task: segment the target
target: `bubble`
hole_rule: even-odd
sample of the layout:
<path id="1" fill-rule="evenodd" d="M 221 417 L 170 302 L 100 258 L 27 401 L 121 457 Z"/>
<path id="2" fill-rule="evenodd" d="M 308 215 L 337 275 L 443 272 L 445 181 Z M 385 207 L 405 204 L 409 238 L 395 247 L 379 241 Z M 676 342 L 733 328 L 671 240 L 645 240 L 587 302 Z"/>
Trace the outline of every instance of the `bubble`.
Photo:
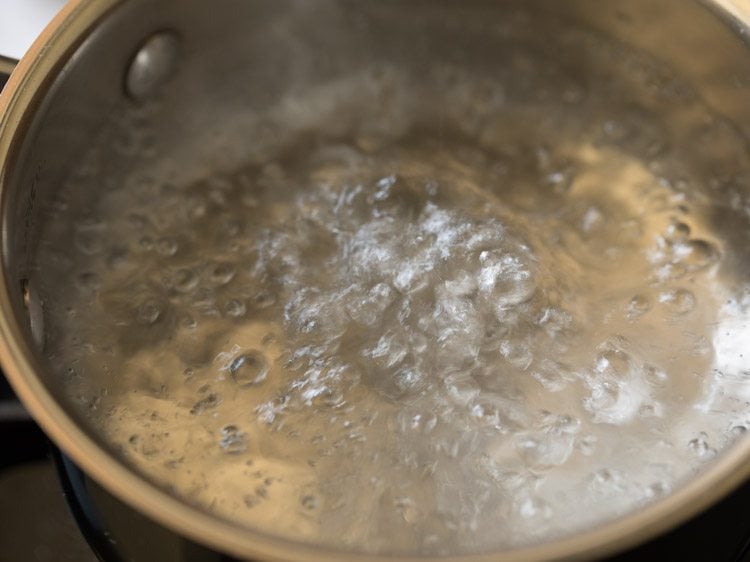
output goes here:
<path id="1" fill-rule="evenodd" d="M 273 332 L 269 332 L 265 334 L 261 340 L 261 344 L 265 346 L 268 346 L 276 342 L 278 339 L 277 335 Z"/>
<path id="2" fill-rule="evenodd" d="M 461 271 L 456 273 L 452 279 L 448 279 L 444 281 L 443 286 L 439 290 L 447 296 L 453 298 L 470 298 L 477 293 L 477 280 L 473 275 L 466 271 Z"/>
<path id="3" fill-rule="evenodd" d="M 241 432 L 237 426 L 232 425 L 228 425 L 221 428 L 220 432 L 221 438 L 219 442 L 220 447 L 225 453 L 234 455 L 244 453 L 247 449 L 247 437 L 245 433 Z"/>
<path id="4" fill-rule="evenodd" d="M 310 511 L 315 510 L 318 506 L 318 500 L 316 496 L 312 495 L 305 495 L 300 499 L 300 503 L 303 508 Z"/>
<path id="5" fill-rule="evenodd" d="M 595 364 L 595 369 L 600 373 L 610 373 L 619 378 L 624 378 L 629 374 L 631 366 L 631 359 L 630 355 L 623 351 L 616 349 L 610 349 L 600 352 L 596 357 Z"/>
<path id="6" fill-rule="evenodd" d="M 712 244 L 704 240 L 695 239 L 693 240 L 676 242 L 673 246 L 673 252 L 677 260 L 689 270 L 694 271 L 705 268 L 715 263 L 719 257 L 718 252 Z"/>
<path id="7" fill-rule="evenodd" d="M 559 392 L 566 388 L 570 382 L 574 378 L 568 367 L 558 362 L 547 359 L 543 359 L 539 364 L 532 372 L 532 376 L 549 392 Z"/>
<path id="8" fill-rule="evenodd" d="M 472 377 L 461 374 L 455 374 L 449 376 L 444 379 L 444 383 L 448 394 L 455 403 L 466 406 L 480 395 L 481 391 L 480 387 Z"/>
<path id="9" fill-rule="evenodd" d="M 657 498 L 665 496 L 669 493 L 671 488 L 668 483 L 661 481 L 660 482 L 656 482 L 646 487 L 645 492 L 645 497 L 650 499 Z"/>
<path id="10" fill-rule="evenodd" d="M 171 285 L 178 291 L 184 293 L 192 291 L 198 284 L 199 280 L 196 274 L 191 269 L 183 268 L 176 271 L 171 278 Z"/>
<path id="11" fill-rule="evenodd" d="M 609 468 L 600 468 L 593 473 L 591 477 L 591 484 L 594 489 L 599 492 L 619 492 L 622 488 L 622 475 L 616 470 Z"/>
<path id="12" fill-rule="evenodd" d="M 193 306 L 199 313 L 205 317 L 218 317 L 220 314 L 216 302 L 216 296 L 214 292 L 206 288 L 200 288 L 193 296 Z"/>
<path id="13" fill-rule="evenodd" d="M 205 397 L 199 400 L 194 404 L 190 410 L 190 414 L 194 415 L 198 415 L 203 413 L 207 410 L 215 409 L 222 401 L 221 396 L 215 393 L 210 393 Z"/>
<path id="14" fill-rule="evenodd" d="M 591 435 L 587 435 L 581 437 L 578 442 L 578 447 L 582 454 L 589 456 L 593 455 L 596 450 L 596 446 L 598 441 L 598 437 Z"/>
<path id="15" fill-rule="evenodd" d="M 532 519 L 539 519 L 546 520 L 552 517 L 552 510 L 548 503 L 537 497 L 528 497 L 522 500 L 518 508 L 518 512 L 522 518 L 529 520 Z"/>
<path id="16" fill-rule="evenodd" d="M 154 245 L 156 252 L 163 256 L 167 257 L 174 256 L 177 252 L 179 245 L 175 239 L 167 237 L 159 238 Z"/>
<path id="17" fill-rule="evenodd" d="M 369 358 L 374 359 L 373 364 L 380 365 L 389 368 L 399 365 L 408 356 L 410 340 L 409 334 L 394 330 L 386 333 L 379 337 L 375 343 L 369 347 L 362 350 L 362 356 Z"/>
<path id="18" fill-rule="evenodd" d="M 663 413 L 663 408 L 661 404 L 657 402 L 643 404 L 639 409 L 638 414 L 642 417 L 646 418 L 655 417 L 662 417 Z"/>
<path id="19" fill-rule="evenodd" d="M 416 217 L 423 209 L 429 198 L 428 186 L 424 178 L 399 175 L 391 175 L 378 180 L 375 184 L 371 199 L 375 212 L 382 215 Z"/>
<path id="20" fill-rule="evenodd" d="M 652 385 L 658 387 L 665 385 L 668 381 L 669 377 L 665 371 L 655 366 L 651 365 L 645 365 L 643 368 L 643 373 L 646 381 Z"/>
<path id="21" fill-rule="evenodd" d="M 632 297 L 628 303 L 627 308 L 627 316 L 630 320 L 634 320 L 640 317 L 649 311 L 651 307 L 650 299 L 646 295 L 637 294 Z"/>
<path id="22" fill-rule="evenodd" d="M 695 308 L 696 304 L 695 297 L 692 292 L 685 289 L 677 289 L 660 293 L 659 297 L 659 301 L 667 310 L 671 315 L 680 316 L 690 313 Z"/>
<path id="23" fill-rule="evenodd" d="M 562 465 L 566 462 L 572 453 L 575 440 L 574 435 L 568 432 L 555 432 L 551 433 L 541 432 L 525 432 L 517 435 L 514 441 L 516 450 L 524 461 L 535 467 L 546 467 Z"/>
<path id="24" fill-rule="evenodd" d="M 668 263 L 663 265 L 656 270 L 657 278 L 661 281 L 676 281 L 682 279 L 686 274 L 688 270 L 684 264 L 677 262 L 679 263 Z"/>
<path id="25" fill-rule="evenodd" d="M 512 365 L 522 370 L 528 369 L 531 365 L 533 361 L 533 352 L 525 341 L 517 342 L 507 340 L 500 343 L 499 350 L 501 356 Z"/>
<path id="26" fill-rule="evenodd" d="M 369 290 L 363 298 L 358 294 L 347 300 L 347 311 L 350 317 L 359 323 L 370 326 L 378 323 L 383 313 L 386 309 L 395 299 L 395 292 L 387 283 L 378 283 Z"/>
<path id="27" fill-rule="evenodd" d="M 179 325 L 184 328 L 190 330 L 195 330 L 198 324 L 193 316 L 187 313 L 183 313 L 179 319 Z"/>
<path id="28" fill-rule="evenodd" d="M 236 271 L 235 267 L 229 263 L 217 263 L 209 270 L 209 279 L 214 286 L 220 286 L 225 285 L 231 281 L 234 278 Z"/>
<path id="29" fill-rule="evenodd" d="M 430 314 L 417 321 L 426 334 L 431 334 L 436 338 L 440 353 L 445 357 L 445 366 L 452 364 L 457 365 L 476 357 L 479 352 L 483 332 L 479 316 L 474 306 L 469 299 L 453 297 L 446 294 L 439 288 L 436 294 L 435 305 Z M 425 340 L 419 342 L 413 338 L 410 343 L 414 346 L 415 353 L 421 353 L 419 347 L 426 347 L 430 344 Z"/>
<path id="30" fill-rule="evenodd" d="M 479 258 L 482 267 L 479 272 L 478 285 L 480 293 L 487 295 L 501 315 L 504 309 L 527 301 L 532 297 L 536 289 L 536 283 L 530 267 L 521 256 L 495 250 L 485 250 L 480 253 Z"/>
<path id="31" fill-rule="evenodd" d="M 549 434 L 573 434 L 579 431 L 581 424 L 580 420 L 573 416 L 567 414 L 557 415 L 547 413 L 544 417 L 543 427 Z"/>
<path id="32" fill-rule="evenodd" d="M 264 309 L 269 307 L 273 305 L 277 302 L 277 298 L 272 292 L 268 291 L 261 291 L 254 296 L 253 299 L 254 306 L 260 309 Z"/>
<path id="33" fill-rule="evenodd" d="M 416 504 L 415 501 L 408 497 L 403 497 L 397 499 L 394 503 L 403 520 L 408 523 L 413 524 L 418 520 L 421 515 L 421 513 Z"/>
<path id="34" fill-rule="evenodd" d="M 396 421 L 398 429 L 401 433 L 414 432 L 420 432 L 426 434 L 431 433 L 437 425 L 438 419 L 436 415 L 432 413 L 423 413 L 406 410 L 403 410 L 397 414 Z"/>
<path id="35" fill-rule="evenodd" d="M 232 378 L 238 385 L 242 387 L 255 386 L 265 381 L 268 373 L 269 367 L 264 355 L 261 351 L 250 350 L 235 358 L 229 365 L 229 371 Z"/>
<path id="36" fill-rule="evenodd" d="M 735 437 L 739 437 L 744 435 L 747 431 L 747 429 L 745 425 L 735 425 L 730 429 L 731 434 Z"/>
<path id="37" fill-rule="evenodd" d="M 553 188 L 555 192 L 560 194 L 568 192 L 576 179 L 575 170 L 571 167 L 564 167 L 546 174 L 545 181 L 549 186 Z"/>
<path id="38" fill-rule="evenodd" d="M 400 398 L 413 394 L 421 388 L 425 378 L 424 373 L 415 367 L 408 366 L 398 370 L 392 375 L 392 387 L 395 391 L 395 397 Z"/>
<path id="39" fill-rule="evenodd" d="M 688 239 L 691 233 L 691 229 L 689 225 L 681 222 L 674 222 L 668 226 L 665 232 L 665 239 L 674 242 L 678 242 L 682 243 Z"/>
<path id="40" fill-rule="evenodd" d="M 331 299 L 338 301 L 337 295 L 322 295 L 318 292 L 303 288 L 296 293 L 287 303 L 284 310 L 285 323 L 290 330 L 302 334 L 309 334 L 318 333 L 320 338 L 334 338 L 341 334 L 342 311 L 338 307 L 334 307 Z M 331 314 L 326 314 L 327 310 Z"/>
<path id="41" fill-rule="evenodd" d="M 257 495 L 253 494 L 248 494 L 243 497 L 243 502 L 248 509 L 252 509 L 262 502 L 262 498 Z"/>
<path id="42" fill-rule="evenodd" d="M 585 234 L 589 234 L 594 230 L 601 227 L 605 220 L 604 214 L 596 207 L 590 207 L 583 216 L 581 220 L 581 229 Z"/>
<path id="43" fill-rule="evenodd" d="M 710 458 L 716 455 L 716 449 L 711 448 L 707 440 L 708 437 L 705 433 L 701 433 L 698 437 L 691 439 L 688 443 L 688 448 L 696 457 L 703 458 Z"/>
<path id="44" fill-rule="evenodd" d="M 246 311 L 246 306 L 244 302 L 238 299 L 231 299 L 225 303 L 224 307 L 224 311 L 225 315 L 230 317 L 237 318 L 245 315 Z"/>
<path id="45" fill-rule="evenodd" d="M 620 349 L 609 348 L 600 352 L 596 357 L 593 373 L 585 379 L 590 394 L 583 400 L 584 408 L 589 412 L 592 422 L 597 423 L 622 424 L 633 418 L 649 395 L 649 389 L 639 377 L 639 370 L 631 355 Z"/>
<path id="46" fill-rule="evenodd" d="M 137 312 L 137 319 L 139 323 L 146 325 L 154 324 L 160 317 L 162 313 L 162 309 L 158 302 L 154 301 L 147 301 L 138 307 Z"/>

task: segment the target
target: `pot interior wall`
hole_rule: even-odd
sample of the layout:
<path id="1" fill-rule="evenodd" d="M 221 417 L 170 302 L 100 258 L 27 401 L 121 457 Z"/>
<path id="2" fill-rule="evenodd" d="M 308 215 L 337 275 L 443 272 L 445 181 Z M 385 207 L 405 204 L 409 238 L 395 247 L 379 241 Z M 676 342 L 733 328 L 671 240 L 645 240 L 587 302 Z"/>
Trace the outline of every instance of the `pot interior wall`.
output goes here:
<path id="1" fill-rule="evenodd" d="M 486 70 L 488 77 L 509 61 L 503 50 L 497 48 L 515 25 L 528 30 L 513 37 L 525 43 L 524 50 L 568 60 L 571 76 L 586 77 L 587 68 L 574 50 L 550 52 L 546 40 L 570 24 L 587 26 L 655 57 L 688 81 L 710 106 L 746 136 L 750 136 L 750 65 L 744 27 L 714 6 L 670 0 L 655 5 L 647 0 L 637 0 L 613 7 L 590 0 L 568 0 L 564 2 L 471 1 L 456 9 L 455 3 L 422 1 L 365 3 L 325 0 L 317 2 L 248 2 L 228 0 L 209 6 L 199 1 L 179 2 L 130 0 L 96 23 L 78 50 L 65 61 L 59 76 L 38 92 L 15 141 L 6 168 L 4 254 L 11 287 L 26 279 L 36 237 L 38 209 L 53 200 L 57 189 L 87 149 L 103 125 L 115 115 L 139 110 L 124 90 L 125 72 L 139 46 L 160 29 L 177 31 L 183 44 L 178 70 L 161 97 L 170 99 L 151 118 L 150 128 L 162 140 L 192 136 L 204 145 L 198 156 L 210 164 L 230 158 L 231 147 L 216 145 L 210 134 L 250 113 L 259 115 L 284 95 L 300 92 L 380 60 L 394 63 L 416 74 L 438 60 Z M 743 232 L 744 217 L 722 216 L 722 221 L 729 219 L 731 234 Z M 117 151 L 113 151 L 114 175 L 102 181 L 117 182 Z M 747 192 L 745 183 L 734 188 Z"/>

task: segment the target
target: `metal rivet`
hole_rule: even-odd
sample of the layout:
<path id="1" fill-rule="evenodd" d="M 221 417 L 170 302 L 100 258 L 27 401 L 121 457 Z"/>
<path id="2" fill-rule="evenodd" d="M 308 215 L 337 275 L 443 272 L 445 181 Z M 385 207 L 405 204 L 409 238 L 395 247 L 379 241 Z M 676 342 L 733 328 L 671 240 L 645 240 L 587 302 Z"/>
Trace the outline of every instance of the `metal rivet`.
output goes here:
<path id="1" fill-rule="evenodd" d="M 139 102 L 151 94 L 168 79 L 175 67 L 179 54 L 179 39 L 175 33 L 168 31 L 163 31 L 153 35 L 144 42 L 133 57 L 125 77 L 125 87 L 128 95 Z"/>

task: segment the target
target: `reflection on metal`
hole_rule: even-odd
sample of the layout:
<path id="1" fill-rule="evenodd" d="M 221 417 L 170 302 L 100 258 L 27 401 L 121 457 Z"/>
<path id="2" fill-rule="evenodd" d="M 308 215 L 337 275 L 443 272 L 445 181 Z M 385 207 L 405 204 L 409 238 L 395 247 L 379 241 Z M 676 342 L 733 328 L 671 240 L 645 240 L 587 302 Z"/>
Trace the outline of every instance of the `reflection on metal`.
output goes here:
<path id="1" fill-rule="evenodd" d="M 748 22 L 750 19 L 750 4 L 745 0 L 715 0 L 715 3 L 729 13 L 742 22 Z M 745 31 L 747 34 L 747 23 L 745 26 Z"/>
<path id="2" fill-rule="evenodd" d="M 35 291 L 30 287 L 28 279 L 23 279 L 21 282 L 22 302 L 27 312 L 29 320 L 29 325 L 34 342 L 39 349 L 43 349 L 45 340 L 44 323 L 44 318 L 42 305 L 41 301 Z"/>

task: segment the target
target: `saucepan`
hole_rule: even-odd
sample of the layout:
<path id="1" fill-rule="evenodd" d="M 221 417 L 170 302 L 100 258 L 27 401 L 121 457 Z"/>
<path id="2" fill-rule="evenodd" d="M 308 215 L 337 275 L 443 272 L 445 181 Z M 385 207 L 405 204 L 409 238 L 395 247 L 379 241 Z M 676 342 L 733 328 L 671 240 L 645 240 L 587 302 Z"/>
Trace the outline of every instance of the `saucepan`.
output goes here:
<path id="1" fill-rule="evenodd" d="M 146 516 L 192 540 L 243 559 L 326 560 L 442 557 L 459 560 L 548 560 L 605 556 L 638 544 L 683 522 L 729 493 L 750 475 L 750 442 L 743 435 L 750 416 L 750 330 L 750 5 L 741 0 L 466 0 L 71 0 L 18 63 L 2 58 L 0 72 L 11 75 L 0 96 L 0 207 L 1 211 L 0 356 L 3 370 L 28 410 L 56 444 L 105 489 Z"/>

